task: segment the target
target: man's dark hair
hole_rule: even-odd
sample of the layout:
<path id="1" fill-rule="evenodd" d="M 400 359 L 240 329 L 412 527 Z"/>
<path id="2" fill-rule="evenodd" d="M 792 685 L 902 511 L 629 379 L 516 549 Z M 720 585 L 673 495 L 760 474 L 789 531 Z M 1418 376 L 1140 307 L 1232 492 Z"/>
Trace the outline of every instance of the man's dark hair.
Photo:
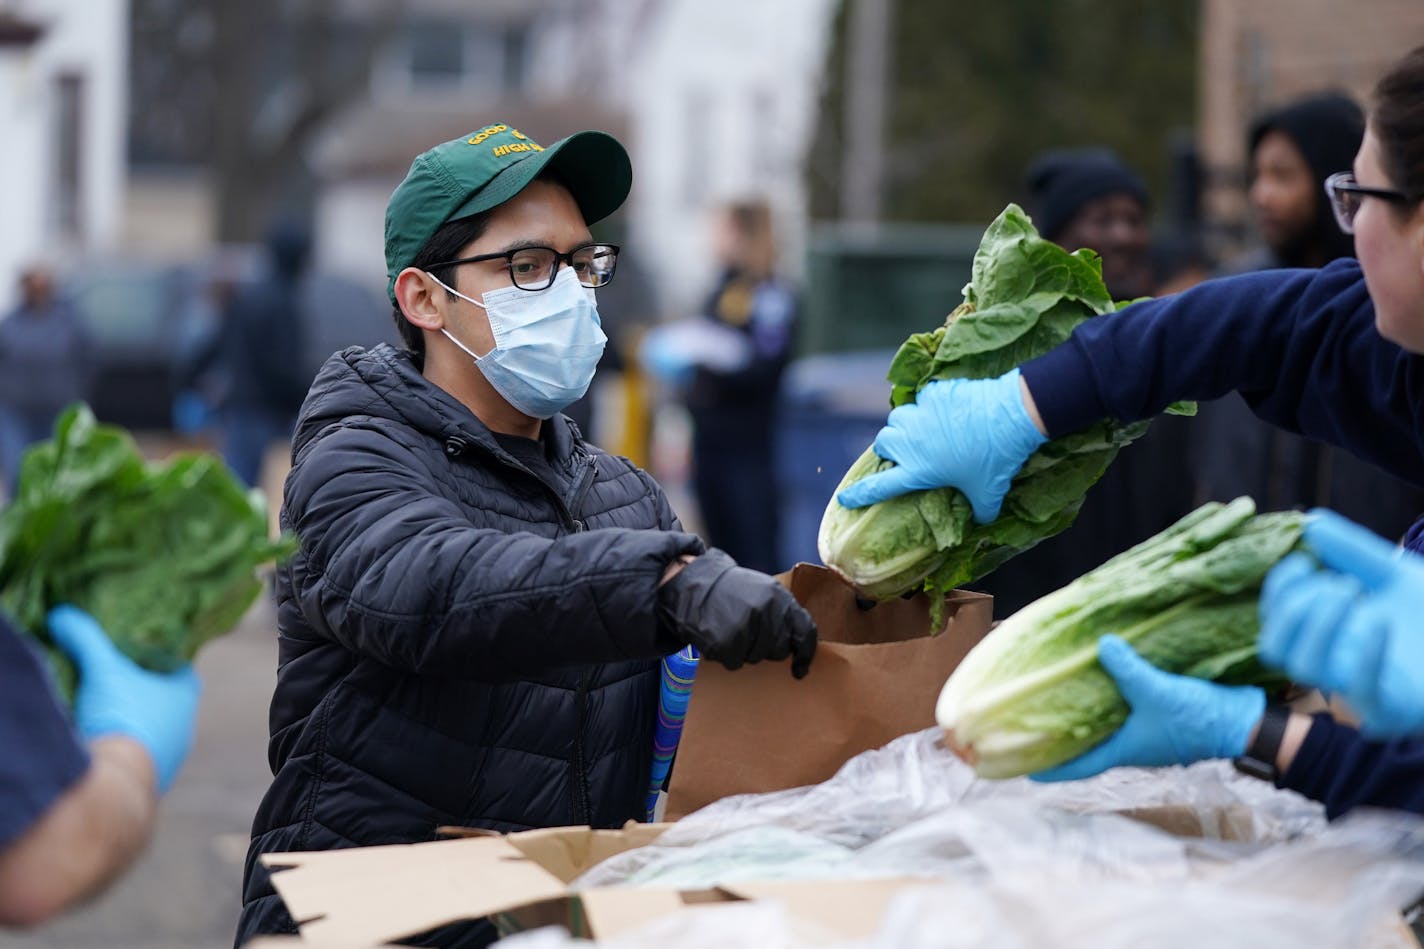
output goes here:
<path id="1" fill-rule="evenodd" d="M 448 286 L 454 286 L 454 267 L 442 267 L 431 269 L 432 265 L 457 258 L 464 247 L 481 236 L 488 227 L 492 212 L 486 212 L 447 222 L 440 227 L 412 261 L 411 266 L 423 270 L 427 270 L 437 279 Z M 408 321 L 398 305 L 392 312 L 403 346 L 412 354 L 418 366 L 423 366 L 424 342 L 422 330 Z"/>
<path id="2" fill-rule="evenodd" d="M 1376 87 L 1370 123 L 1381 145 L 1382 163 L 1394 186 L 1406 193 L 1417 204 L 1424 196 L 1424 45 L 1410 52 L 1382 77 Z"/>

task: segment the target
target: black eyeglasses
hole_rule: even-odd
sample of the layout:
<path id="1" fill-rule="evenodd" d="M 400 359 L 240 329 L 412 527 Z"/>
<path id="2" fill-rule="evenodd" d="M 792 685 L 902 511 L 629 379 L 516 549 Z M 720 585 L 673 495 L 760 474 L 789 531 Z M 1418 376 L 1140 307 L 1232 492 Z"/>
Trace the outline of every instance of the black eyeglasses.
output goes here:
<path id="1" fill-rule="evenodd" d="M 514 285 L 521 290 L 541 291 L 551 286 L 557 275 L 559 265 L 564 262 L 575 272 L 581 285 L 587 288 L 597 288 L 607 285 L 613 277 L 620 247 L 612 244 L 589 243 L 575 248 L 565 255 L 548 246 L 528 246 L 504 252 L 479 255 L 433 264 L 425 269 L 430 271 L 462 264 L 504 259 Z"/>
<path id="2" fill-rule="evenodd" d="M 1412 204 L 1416 199 L 1401 191 L 1368 187 L 1357 184 L 1352 172 L 1338 172 L 1326 178 L 1324 187 L 1337 223 L 1342 231 L 1349 234 L 1354 234 L 1354 221 L 1364 197 L 1372 197 L 1400 205 Z"/>

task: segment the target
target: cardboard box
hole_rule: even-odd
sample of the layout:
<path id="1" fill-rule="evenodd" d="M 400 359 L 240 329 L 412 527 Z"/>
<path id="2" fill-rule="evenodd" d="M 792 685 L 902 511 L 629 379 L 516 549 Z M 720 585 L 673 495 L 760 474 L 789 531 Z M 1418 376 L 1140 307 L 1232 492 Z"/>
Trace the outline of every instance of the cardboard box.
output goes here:
<path id="1" fill-rule="evenodd" d="M 817 622 L 820 638 L 816 657 L 805 680 L 792 680 L 785 663 L 754 665 L 730 672 L 713 662 L 703 662 L 697 672 L 669 788 L 666 815 L 673 820 L 726 796 L 779 790 L 824 782 L 852 757 L 934 724 L 934 706 L 947 677 L 989 630 L 992 617 L 991 596 L 959 590 L 944 598 L 944 620 L 936 635 L 931 625 L 931 599 L 922 593 L 865 607 L 849 585 L 825 567 L 801 564 L 779 577 Z"/>
<path id="2" fill-rule="evenodd" d="M 263 855 L 263 864 L 274 870 L 272 881 L 301 930 L 304 945 L 367 949 L 458 921 L 493 916 L 504 933 L 561 924 L 575 935 L 596 940 L 614 938 L 659 917 L 687 913 L 687 926 L 697 926 L 695 914 L 707 905 L 747 900 L 778 900 L 796 924 L 797 934 L 810 944 L 830 944 L 870 937 L 878 928 L 889 902 L 904 888 L 926 884 L 925 879 L 903 879 L 752 882 L 695 891 L 655 887 L 611 887 L 572 892 L 567 885 L 592 866 L 619 853 L 654 842 L 669 825 L 631 825 L 620 831 L 559 828 L 498 835 L 484 831 L 451 829 L 464 837 L 436 842 L 322 852 Z M 1123 813 L 1179 836 L 1243 839 L 1250 827 L 1249 813 L 1206 814 L 1187 806 L 1158 806 Z M 1402 919 L 1397 929 L 1408 938 L 1402 945 L 1416 945 Z"/>
<path id="3" fill-rule="evenodd" d="M 453 923 L 492 915 L 505 933 L 560 924 L 579 937 L 613 938 L 658 917 L 694 911 L 700 905 L 773 898 L 781 901 L 809 940 L 827 942 L 872 935 L 890 898 L 913 880 L 786 882 L 749 883 L 699 890 L 646 887 L 609 887 L 573 893 L 567 885 L 592 866 L 621 852 L 652 843 L 669 825 L 631 825 L 620 831 L 592 830 L 586 827 L 543 829 L 507 835 L 449 829 L 460 838 L 433 842 L 308 853 L 267 854 L 261 858 L 308 945 L 368 948 Z"/>

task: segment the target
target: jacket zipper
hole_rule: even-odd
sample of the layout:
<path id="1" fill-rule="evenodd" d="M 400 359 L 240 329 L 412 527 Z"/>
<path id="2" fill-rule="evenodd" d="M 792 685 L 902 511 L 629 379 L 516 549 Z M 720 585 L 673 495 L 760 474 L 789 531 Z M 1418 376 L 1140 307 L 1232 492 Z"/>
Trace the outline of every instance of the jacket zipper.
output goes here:
<path id="1" fill-rule="evenodd" d="M 573 803 L 575 825 L 592 824 L 589 779 L 584 755 L 591 670 L 583 667 L 580 671 L 576 703 L 576 728 L 573 764 Z M 593 480 L 595 465 L 591 457 L 580 451 L 575 457 L 578 468 L 567 504 L 555 494 L 555 498 L 564 510 L 571 530 L 581 532 L 585 526 L 582 520 L 574 517 L 573 512 L 578 509 Z"/>
<path id="2" fill-rule="evenodd" d="M 587 719 L 587 703 L 590 684 L 589 680 L 590 670 L 586 668 L 580 670 L 576 704 L 576 729 L 572 763 L 571 808 L 575 825 L 591 824 L 591 810 L 589 784 L 584 753 L 584 747 Z"/>
<path id="3" fill-rule="evenodd" d="M 576 699 L 576 726 L 571 765 L 570 803 L 573 823 L 578 824 L 591 824 L 591 795 L 584 753 L 584 745 L 586 729 L 590 670 L 580 669 Z M 567 501 L 533 472 L 515 459 L 496 455 L 502 463 L 529 476 L 543 487 L 554 502 L 565 523 L 566 528 L 575 533 L 585 530 L 585 523 L 573 514 L 591 486 L 595 474 L 596 464 L 586 452 L 578 451 L 573 458 L 578 467 Z M 446 452 L 455 458 L 461 453 L 467 445 L 463 439 L 452 438 L 446 442 Z"/>

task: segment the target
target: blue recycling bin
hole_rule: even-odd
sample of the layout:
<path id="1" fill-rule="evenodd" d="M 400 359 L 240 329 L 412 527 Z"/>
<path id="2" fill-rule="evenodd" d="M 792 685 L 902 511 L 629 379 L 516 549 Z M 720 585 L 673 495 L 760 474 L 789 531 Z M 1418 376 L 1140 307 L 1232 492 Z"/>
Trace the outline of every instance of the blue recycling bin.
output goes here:
<path id="1" fill-rule="evenodd" d="M 780 514 L 779 561 L 788 567 L 798 562 L 821 563 L 817 550 L 817 535 L 824 510 L 849 466 L 873 441 L 889 410 L 890 385 L 885 377 L 895 350 L 810 355 L 792 362 L 784 377 L 779 401 L 775 463 Z"/>

